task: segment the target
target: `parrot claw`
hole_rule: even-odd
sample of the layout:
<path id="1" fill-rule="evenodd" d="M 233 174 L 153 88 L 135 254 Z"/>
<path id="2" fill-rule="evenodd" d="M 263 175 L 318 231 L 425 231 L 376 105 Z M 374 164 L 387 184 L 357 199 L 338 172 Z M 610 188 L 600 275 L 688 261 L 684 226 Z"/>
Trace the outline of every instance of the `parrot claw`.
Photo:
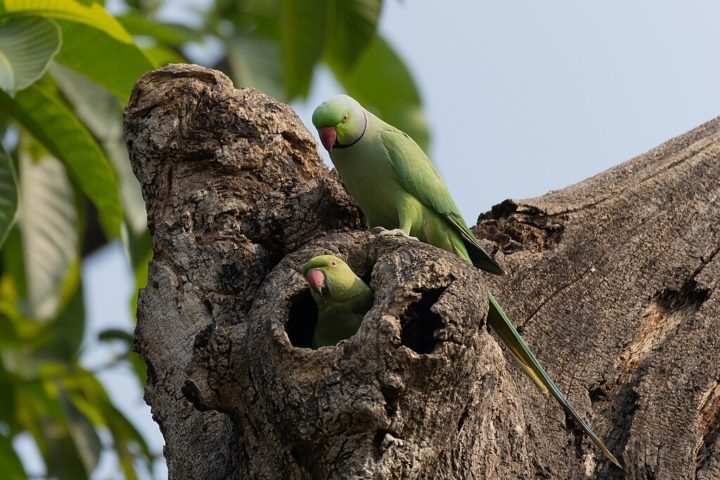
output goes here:
<path id="1" fill-rule="evenodd" d="M 397 236 L 417 240 L 419 238 L 410 236 L 403 230 L 399 228 L 393 229 L 386 229 L 382 227 L 375 227 L 370 231 L 380 237 L 391 236 Z"/>

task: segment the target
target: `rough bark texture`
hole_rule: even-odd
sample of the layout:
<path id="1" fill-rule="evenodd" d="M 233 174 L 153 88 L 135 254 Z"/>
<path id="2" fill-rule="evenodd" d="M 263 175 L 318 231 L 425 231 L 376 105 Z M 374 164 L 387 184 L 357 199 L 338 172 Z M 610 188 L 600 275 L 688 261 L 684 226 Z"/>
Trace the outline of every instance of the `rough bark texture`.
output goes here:
<path id="1" fill-rule="evenodd" d="M 720 122 L 716 119 L 639 157 L 574 186 L 531 200 L 504 202 L 480 218 L 478 231 L 510 274 L 498 278 L 480 272 L 447 253 L 402 236 L 372 233 L 363 228 L 363 219 L 337 178 L 320 160 L 313 137 L 288 107 L 251 89 L 236 90 L 222 73 L 193 66 L 172 66 L 146 74 L 138 83 L 126 111 L 125 132 L 133 167 L 142 184 L 155 251 L 148 284 L 139 297 L 136 348 L 148 364 L 147 399 L 166 439 L 165 453 L 171 478 L 233 479 L 396 478 L 549 478 L 720 479 L 720 304 L 715 290 L 720 273 Z M 357 334 L 333 347 L 308 349 L 315 311 L 304 281 L 295 270 L 313 255 L 336 252 L 369 281 L 376 299 Z M 556 382 L 626 466 L 624 473 L 606 462 L 551 397 L 540 394 L 485 328 L 486 287 L 494 292 Z"/>

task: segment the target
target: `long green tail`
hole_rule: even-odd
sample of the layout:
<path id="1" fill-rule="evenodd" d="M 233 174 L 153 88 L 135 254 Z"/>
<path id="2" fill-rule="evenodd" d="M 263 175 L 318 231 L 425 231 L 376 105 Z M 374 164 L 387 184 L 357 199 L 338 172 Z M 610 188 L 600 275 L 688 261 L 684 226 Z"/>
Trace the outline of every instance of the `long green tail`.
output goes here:
<path id="1" fill-rule="evenodd" d="M 533 380 L 543 393 L 551 392 L 567 413 L 571 415 L 608 459 L 622 469 L 621 465 L 618 460 L 610 451 L 582 418 L 558 388 L 554 382 L 543 368 L 528 346 L 518 333 L 514 326 L 491 293 L 488 292 L 489 307 L 488 318 L 488 323 L 519 362 L 526 374 Z"/>

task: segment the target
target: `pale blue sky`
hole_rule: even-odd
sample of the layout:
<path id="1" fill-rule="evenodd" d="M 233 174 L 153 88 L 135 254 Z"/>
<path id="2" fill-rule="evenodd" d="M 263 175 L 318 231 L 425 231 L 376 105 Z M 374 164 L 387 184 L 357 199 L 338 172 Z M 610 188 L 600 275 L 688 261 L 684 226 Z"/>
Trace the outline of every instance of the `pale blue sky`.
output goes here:
<path id="1" fill-rule="evenodd" d="M 649 0 L 586 2 L 571 0 L 540 2 L 533 0 L 466 2 L 434 2 L 386 1 L 380 29 L 412 69 L 425 103 L 432 134 L 430 153 L 468 223 L 474 224 L 478 214 L 507 198 L 529 198 L 573 184 L 641 153 L 720 114 L 720 2 L 712 0 Z M 311 96 L 311 108 L 299 110 L 306 124 L 311 125 L 309 111 L 338 88 L 325 81 Z"/>
<path id="2" fill-rule="evenodd" d="M 475 223 L 477 215 L 506 198 L 528 198 L 575 183 L 641 153 L 720 114 L 720 28 L 720 2 L 713 0 L 652 0 L 581 2 L 568 0 L 543 2 L 530 0 L 471 2 L 441 2 L 387 0 L 380 29 L 408 64 L 419 85 L 432 131 L 431 155 L 469 224 Z M 92 335 L 109 326 L 133 328 L 126 306 L 133 285 L 121 249 L 115 246 L 90 258 L 85 265 L 90 331 Z M 114 399 L 143 432 L 147 432 L 156 452 L 162 449 L 162 438 L 131 379 L 119 372 L 110 372 L 103 377 Z M 297 108 L 308 127 L 314 105 L 339 91 L 324 74 L 307 105 Z M 94 478 L 121 478 L 110 458 Z M 88 342 L 89 363 L 102 362 L 103 354 L 94 351 L 94 342 Z M 159 478 L 166 476 L 161 467 L 155 474 Z"/>

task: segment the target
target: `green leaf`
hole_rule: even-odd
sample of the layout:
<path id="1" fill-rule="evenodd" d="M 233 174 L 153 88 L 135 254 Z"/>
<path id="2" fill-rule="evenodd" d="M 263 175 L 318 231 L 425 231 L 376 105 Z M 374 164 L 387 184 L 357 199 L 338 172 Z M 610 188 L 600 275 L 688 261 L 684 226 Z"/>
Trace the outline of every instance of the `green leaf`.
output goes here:
<path id="1" fill-rule="evenodd" d="M 99 333 L 98 338 L 101 341 L 114 341 L 118 340 L 123 342 L 131 346 L 134 340 L 134 336 L 132 332 L 124 330 L 118 329 L 106 329 Z"/>
<path id="2" fill-rule="evenodd" d="M 25 298 L 26 294 L 25 287 L 26 283 L 22 250 L 22 238 L 16 221 L 14 227 L 11 228 L 0 251 L 3 272 L 0 283 L 0 311 L 6 315 L 13 315 L 18 313 L 18 306 L 20 299 Z"/>
<path id="3" fill-rule="evenodd" d="M 86 471 L 92 472 L 97 465 L 101 451 L 101 443 L 97 432 L 90 421 L 77 407 L 71 400 L 70 395 L 61 387 L 59 390 L 60 402 L 65 412 L 66 422 L 67 427 L 76 449 L 79 457 Z"/>
<path id="4" fill-rule="evenodd" d="M 121 137 L 113 141 L 109 141 L 104 144 L 113 165 L 118 173 L 120 184 L 120 192 L 126 214 L 125 219 L 129 230 L 136 234 L 140 234 L 147 230 L 147 215 L 139 181 L 132 171 L 132 168 L 124 141 Z"/>
<path id="5" fill-rule="evenodd" d="M 350 71 L 345 71 L 337 60 L 331 57 L 326 60 L 338 80 L 349 94 L 370 110 L 376 113 L 387 122 L 409 134 L 425 150 L 429 143 L 429 137 L 427 121 L 424 115 L 418 90 L 409 71 L 400 58 L 382 38 L 376 35 Z"/>
<path id="6" fill-rule="evenodd" d="M 324 45 L 327 14 L 327 0 L 318 0 L 313 2 L 292 0 L 281 0 L 279 13 L 280 17 L 280 43 L 282 51 L 284 84 L 286 100 L 290 100 L 298 96 L 307 97 L 315 65 L 321 57 Z"/>
<path id="7" fill-rule="evenodd" d="M 17 343 L 15 333 L 12 329 L 12 324 L 3 317 L 0 323 L 0 350 L 4 353 L 2 362 L 0 362 L 0 389 L 3 393 L 0 397 L 0 422 L 4 423 L 12 431 L 16 428 L 15 419 L 16 393 L 13 380 L 13 376 L 7 371 L 5 364 L 8 360 L 7 352 Z M 0 453 L 0 471 L 3 471 L 2 464 L 2 453 Z"/>
<path id="8" fill-rule="evenodd" d="M 136 271 L 136 289 L 145 288 L 147 281 L 148 266 L 153 257 L 153 244 L 152 239 L 146 228 L 141 234 L 130 235 L 128 244 L 129 248 L 129 256 L 132 268 Z"/>
<path id="9" fill-rule="evenodd" d="M 327 42 L 328 54 L 335 59 L 335 63 L 344 70 L 350 70 L 374 37 L 382 8 L 382 0 L 333 0 L 328 3 L 330 19 L 328 23 Z"/>
<path id="10" fill-rule="evenodd" d="M 228 40 L 227 45 L 227 59 L 230 66 L 235 86 L 252 87 L 262 91 L 268 95 L 279 99 L 284 98 L 284 79 L 281 60 L 281 51 L 277 42 L 251 34 L 241 33 Z"/>
<path id="11" fill-rule="evenodd" d="M 18 208 L 18 199 L 17 184 L 11 158 L 0 144 L 0 245 L 1 247 L 15 222 Z"/>
<path id="12" fill-rule="evenodd" d="M 63 39 L 63 45 L 55 60 L 83 75 L 105 88 L 123 102 L 127 102 L 136 81 L 145 73 L 155 66 L 136 45 L 122 43 L 100 31 L 86 25 L 64 21 L 58 21 L 62 31 Z"/>
<path id="13" fill-rule="evenodd" d="M 38 162 L 34 162 L 27 152 L 21 152 L 20 179 L 22 202 L 20 212 L 20 224 L 22 235 L 27 284 L 28 306 L 30 315 L 36 318 L 47 320 L 54 316 L 60 307 L 62 287 L 73 264 L 78 261 L 79 251 L 79 239 L 76 226 L 78 219 L 75 196 L 72 186 L 67 178 L 63 165 L 53 157 L 45 156 Z"/>
<path id="14" fill-rule="evenodd" d="M 5 480 L 26 480 L 27 478 L 20 460 L 15 451 L 9 438 L 4 435 L 0 434 L 0 473 L 1 471 Z"/>
<path id="15" fill-rule="evenodd" d="M 121 103 L 118 99 L 96 83 L 89 80 L 84 76 L 69 68 L 54 62 L 49 71 L 59 88 L 71 104 L 76 115 L 88 128 L 99 141 L 103 142 L 122 137 L 122 108 Z"/>
<path id="16" fill-rule="evenodd" d="M 151 47 L 143 47 L 142 50 L 143 54 L 149 59 L 153 66 L 158 66 L 167 65 L 173 63 L 188 63 L 188 59 L 179 52 L 174 50 L 171 48 L 160 45 L 156 45 Z"/>
<path id="17" fill-rule="evenodd" d="M 116 452 L 122 469 L 128 479 L 137 477 L 135 472 L 134 463 L 138 458 L 143 460 L 148 468 L 152 461 L 152 455 L 147 444 L 142 436 L 134 426 L 111 402 L 107 401 L 101 405 L 103 409 L 104 416 L 109 422 L 108 427 L 113 438 Z M 139 449 L 139 455 L 134 454 L 135 449 Z"/>
<path id="18" fill-rule="evenodd" d="M 213 9 L 208 13 L 207 24 L 214 26 L 211 30 L 222 32 L 227 31 L 227 26 L 222 23 L 232 22 L 233 31 L 241 31 L 276 41 L 280 39 L 278 19 L 281 0 L 219 0 L 213 3 Z"/>
<path id="19" fill-rule="evenodd" d="M 36 381 L 21 383 L 18 395 L 25 400 L 18 404 L 17 415 L 19 426 L 32 434 L 47 465 L 49 477 L 64 479 L 87 478 L 88 473 L 94 468 L 101 447 L 97 433 L 99 428 L 106 428 L 114 440 L 110 446 L 116 453 L 126 478 L 138 478 L 135 469 L 138 460 L 149 466 L 152 456 L 147 444 L 138 431 L 112 403 L 104 387 L 93 373 L 73 362 L 63 364 L 47 363 L 42 367 Z"/>
<path id="20" fill-rule="evenodd" d="M 72 70 L 56 64 L 49 70 L 65 95 L 72 103 L 79 118 L 91 129 L 93 134 L 100 140 L 117 174 L 120 188 L 120 195 L 126 214 L 127 225 L 133 232 L 138 233 L 144 231 L 147 227 L 145 204 L 142 197 L 140 185 L 132 170 L 122 134 L 122 111 L 120 103 L 104 89 Z"/>
<path id="21" fill-rule="evenodd" d="M 130 12 L 115 17 L 131 35 L 140 35 L 149 37 L 162 44 L 174 46 L 181 46 L 187 42 L 198 41 L 202 40 L 202 34 L 197 30 L 183 25 L 167 23 L 161 23 L 136 12 Z"/>
<path id="22" fill-rule="evenodd" d="M 126 478 L 137 478 L 134 466 L 135 460 L 143 460 L 148 466 L 151 461 L 152 455 L 147 444 L 141 435 L 128 419 L 113 405 L 105 389 L 94 375 L 77 375 L 73 377 L 67 377 L 64 386 L 68 391 L 73 404 L 89 419 L 99 426 L 105 426 L 113 437 L 113 446 Z M 85 371 L 78 367 L 77 372 Z"/>
<path id="23" fill-rule="evenodd" d="M 132 351 L 134 343 L 134 336 L 132 331 L 126 331 L 118 329 L 109 329 L 99 333 L 99 340 L 105 342 L 120 342 L 123 349 L 123 353 L 117 356 L 116 361 L 112 363 L 128 362 L 138 382 L 138 387 L 141 388 L 146 384 L 147 371 L 147 367 L 145 363 L 138 354 Z"/>
<path id="24" fill-rule="evenodd" d="M 31 433 L 45 462 L 48 472 L 48 478 L 69 479 L 88 478 L 88 473 L 85 469 L 66 424 L 65 413 L 58 396 L 58 391 L 53 378 L 58 378 L 68 373 L 64 366 L 56 365 L 46 365 L 46 376 L 49 381 L 33 381 L 20 384 L 17 395 L 24 400 L 18 403 L 17 413 L 18 421 L 22 428 Z"/>
<path id="25" fill-rule="evenodd" d="M 73 440 L 68 424 L 62 420 L 40 419 L 40 434 L 43 437 L 45 449 L 41 449 L 47 468 L 49 478 L 56 478 L 60 480 L 72 480 L 88 478 L 90 472 L 86 469 L 76 445 Z"/>
<path id="26" fill-rule="evenodd" d="M 61 43 L 60 31 L 57 25 L 50 20 L 37 17 L 29 18 L 15 18 L 5 23 L 0 25 L 0 88 L 12 96 L 18 91 L 30 85 L 43 76 L 55 54 L 59 51 Z"/>
<path id="27" fill-rule="evenodd" d="M 65 281 L 61 286 L 60 297 L 61 311 L 45 327 L 34 343 L 36 348 L 33 352 L 34 356 L 41 361 L 69 362 L 76 358 L 82 342 L 85 330 L 85 310 L 83 290 L 81 284 L 79 262 L 75 262 L 70 268 Z"/>
<path id="28" fill-rule="evenodd" d="M 133 39 L 125 30 L 119 22 L 105 10 L 101 4 L 95 3 L 88 5 L 72 0 L 5 0 L 0 5 L 0 18 L 17 15 L 37 15 L 86 24 L 105 33 L 118 41 L 129 44 L 133 43 Z"/>
<path id="29" fill-rule="evenodd" d="M 0 107 L 5 108 L 46 148 L 65 165 L 71 177 L 98 209 L 103 230 L 108 237 L 119 237 L 122 218 L 122 208 L 119 197 L 117 180 L 106 156 L 93 137 L 73 113 L 63 103 L 58 96 L 40 89 L 37 85 L 33 85 L 19 92 L 14 100 L 0 93 Z"/>

